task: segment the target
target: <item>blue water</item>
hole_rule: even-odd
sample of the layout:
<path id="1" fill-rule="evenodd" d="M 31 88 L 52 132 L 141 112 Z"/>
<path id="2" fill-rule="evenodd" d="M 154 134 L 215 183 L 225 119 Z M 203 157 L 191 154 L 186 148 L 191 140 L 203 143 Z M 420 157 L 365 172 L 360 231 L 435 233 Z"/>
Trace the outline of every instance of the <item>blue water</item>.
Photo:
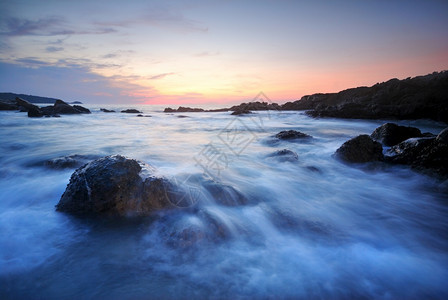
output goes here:
<path id="1" fill-rule="evenodd" d="M 161 107 L 139 106 L 147 117 L 118 113 L 101 113 L 98 106 L 89 106 L 93 114 L 36 119 L 27 118 L 24 113 L 0 111 L 0 299 L 70 299 L 215 298 L 222 299 L 257 298 L 444 299 L 448 298 L 448 194 L 440 182 L 412 171 L 407 167 L 378 165 L 350 167 L 334 159 L 331 154 L 345 141 L 360 134 L 369 134 L 385 121 L 313 119 L 300 112 L 264 112 L 236 118 L 227 113 L 197 113 L 165 114 Z M 119 154 L 138 159 L 156 167 L 159 173 L 180 184 L 188 185 L 199 199 L 193 208 L 168 210 L 144 218 L 125 218 L 79 219 L 54 210 L 74 169 L 53 170 L 44 165 L 46 160 L 73 154 L 101 156 Z M 249 199 L 248 205 L 220 206 L 193 178 L 209 178 L 235 188 Z M 284 129 L 294 129 L 314 136 L 309 142 L 276 141 L 272 136 Z M 417 126 L 424 132 L 438 133 L 445 125 L 429 121 L 403 121 L 399 124 Z M 269 155 L 280 149 L 289 149 L 299 154 L 297 162 L 281 161 Z M 130 107 L 108 106 L 117 110 Z"/>

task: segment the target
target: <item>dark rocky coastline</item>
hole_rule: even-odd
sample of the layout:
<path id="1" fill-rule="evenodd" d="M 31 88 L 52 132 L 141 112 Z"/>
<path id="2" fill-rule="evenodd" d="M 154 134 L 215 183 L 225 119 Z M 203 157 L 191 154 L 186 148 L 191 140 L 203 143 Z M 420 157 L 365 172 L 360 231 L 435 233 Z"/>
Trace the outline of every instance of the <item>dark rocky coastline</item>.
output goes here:
<path id="1" fill-rule="evenodd" d="M 360 87 L 348 89 L 335 93 L 320 93 L 304 96 L 299 100 L 280 105 L 276 103 L 256 102 L 244 103 L 227 108 L 211 110 L 205 110 L 201 108 L 179 107 L 178 109 L 166 108 L 163 112 L 224 112 L 228 111 L 237 112 L 245 112 L 267 110 L 292 111 L 299 111 L 306 110 L 306 114 L 312 117 L 330 117 L 356 119 L 431 119 L 448 123 L 448 70 L 417 77 L 400 80 L 395 78 L 383 83 L 378 83 L 370 87 Z"/>

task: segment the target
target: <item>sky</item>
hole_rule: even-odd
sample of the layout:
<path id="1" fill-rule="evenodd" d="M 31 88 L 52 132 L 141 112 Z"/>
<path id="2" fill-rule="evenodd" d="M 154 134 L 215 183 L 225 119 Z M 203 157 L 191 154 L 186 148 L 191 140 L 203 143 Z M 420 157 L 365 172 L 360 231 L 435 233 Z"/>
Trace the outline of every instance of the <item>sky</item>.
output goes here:
<path id="1" fill-rule="evenodd" d="M 357 86 L 368 86 L 394 78 L 402 79 L 448 69 L 448 1 L 392 1 L 378 0 L 304 1 L 270 0 L 248 1 L 242 0 L 208 1 L 128 1 L 0 0 L 0 91 L 38 95 L 88 103 L 171 104 L 175 105 L 226 104 L 250 101 L 262 91 L 270 101 L 281 103 L 296 100 L 307 94 L 333 92 Z"/>

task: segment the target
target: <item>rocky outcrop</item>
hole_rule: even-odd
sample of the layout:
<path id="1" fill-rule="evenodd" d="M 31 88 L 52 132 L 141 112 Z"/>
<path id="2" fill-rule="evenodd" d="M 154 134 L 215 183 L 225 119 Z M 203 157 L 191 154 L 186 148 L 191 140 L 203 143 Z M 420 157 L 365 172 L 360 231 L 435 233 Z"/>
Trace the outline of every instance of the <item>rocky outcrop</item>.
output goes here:
<path id="1" fill-rule="evenodd" d="M 392 123 L 385 123 L 379 127 L 374 130 L 370 137 L 386 146 L 392 146 L 410 138 L 417 137 L 421 137 L 422 135 L 421 131 L 417 128 L 413 127 L 400 126 L 396 124 Z"/>
<path id="2" fill-rule="evenodd" d="M 36 105 L 32 104 L 27 101 L 17 97 L 15 100 L 16 103 L 20 110 L 21 109 L 22 109 L 27 112 L 30 110 L 36 111 L 40 111 L 40 108 Z"/>
<path id="3" fill-rule="evenodd" d="M 286 140 L 305 139 L 309 139 L 313 137 L 309 135 L 298 131 L 292 130 L 288 130 L 286 131 L 282 131 L 276 134 L 275 137 L 282 140 Z"/>
<path id="4" fill-rule="evenodd" d="M 175 199 L 171 199 L 168 197 L 174 193 L 168 193 L 176 188 L 173 184 L 163 177 L 157 175 L 154 168 L 141 162 L 118 155 L 101 158 L 93 161 L 76 170 L 72 175 L 65 191 L 56 207 L 58 211 L 84 215 L 84 214 L 141 215 L 145 215 L 157 210 L 165 208 L 172 207 Z"/>
<path id="5" fill-rule="evenodd" d="M 178 109 L 166 108 L 165 107 L 164 112 L 172 113 L 173 112 L 202 112 L 207 111 L 201 108 L 195 108 L 185 107 L 179 106 Z"/>
<path id="6" fill-rule="evenodd" d="M 78 105 L 72 106 L 69 104 L 61 100 L 56 100 L 51 110 L 51 105 L 49 111 L 51 111 L 51 114 L 73 114 L 92 113 L 88 109 Z"/>
<path id="7" fill-rule="evenodd" d="M 238 105 L 233 106 L 228 110 L 233 111 L 253 111 L 272 110 L 281 110 L 281 106 L 276 103 L 271 103 L 255 101 L 254 102 L 242 103 Z"/>
<path id="8" fill-rule="evenodd" d="M 367 135 L 360 135 L 356 137 L 349 140 L 343 144 L 340 148 L 336 150 L 335 156 L 340 159 L 346 162 L 353 163 L 362 163 L 378 161 L 382 161 L 383 159 L 382 147 L 380 143 L 373 140 Z"/>
<path id="9" fill-rule="evenodd" d="M 127 110 L 122 110 L 121 113 L 135 113 L 139 114 L 142 113 L 142 112 L 136 109 L 125 109 Z"/>

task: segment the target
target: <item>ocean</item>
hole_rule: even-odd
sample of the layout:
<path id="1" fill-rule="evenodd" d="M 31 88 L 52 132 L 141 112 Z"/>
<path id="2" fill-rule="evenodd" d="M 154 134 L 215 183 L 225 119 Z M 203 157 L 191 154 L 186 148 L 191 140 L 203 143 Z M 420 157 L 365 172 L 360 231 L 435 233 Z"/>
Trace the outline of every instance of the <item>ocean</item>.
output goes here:
<path id="1" fill-rule="evenodd" d="M 369 134 L 386 120 L 313 119 L 300 112 L 263 111 L 243 116 L 231 116 L 229 112 L 180 113 L 168 114 L 159 106 L 103 106 L 87 105 L 92 115 L 63 115 L 59 118 L 28 118 L 25 113 L 0 111 L 0 299 L 7 299 L 254 299 L 302 298 L 307 299 L 448 299 L 448 196 L 438 180 L 412 171 L 409 167 L 377 164 L 349 166 L 333 158 L 334 151 L 347 140 L 360 134 Z M 44 162 L 56 158 L 71 155 L 99 157 L 119 154 L 140 160 L 155 167 L 158 173 L 179 184 L 189 184 L 191 205 L 158 212 L 146 217 L 121 217 L 79 218 L 54 210 L 75 168 L 52 169 Z M 207 178 L 234 188 L 250 200 L 245 205 L 225 206 L 218 203 L 195 181 L 189 178 Z M 447 125 L 427 120 L 393 122 L 418 127 L 423 132 L 439 133 Z M 306 141 L 280 141 L 273 136 L 280 131 L 294 129 L 314 137 Z M 111 109 L 139 108 L 146 117 L 138 117 L 134 114 L 99 112 L 100 107 Z M 298 160 L 281 160 L 273 154 L 282 148 L 297 152 Z"/>

